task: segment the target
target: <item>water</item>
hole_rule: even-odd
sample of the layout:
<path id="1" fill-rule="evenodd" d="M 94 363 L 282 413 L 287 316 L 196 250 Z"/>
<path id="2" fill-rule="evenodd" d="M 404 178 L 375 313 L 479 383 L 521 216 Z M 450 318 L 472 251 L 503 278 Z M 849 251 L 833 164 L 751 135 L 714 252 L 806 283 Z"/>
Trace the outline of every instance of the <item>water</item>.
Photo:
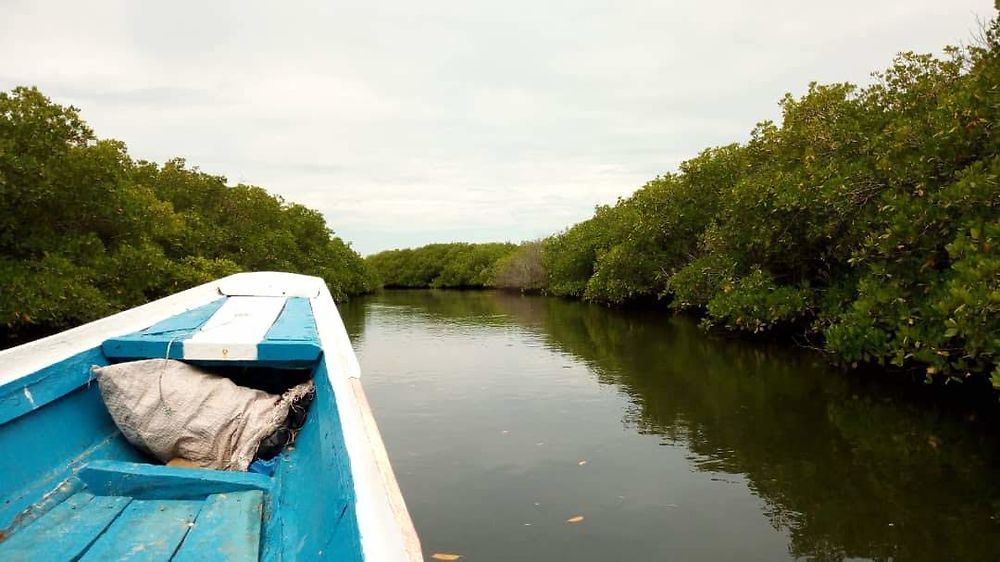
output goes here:
<path id="1" fill-rule="evenodd" d="M 884 560 L 997 560 L 1000 555 L 1000 438 L 976 413 L 941 408 L 882 383 L 845 375 L 806 351 L 708 337 L 690 320 L 653 312 L 619 311 L 556 299 L 487 292 L 392 291 L 341 307 L 364 371 L 364 384 L 427 557 L 436 552 L 461 554 L 467 562 L 526 560 Z"/>

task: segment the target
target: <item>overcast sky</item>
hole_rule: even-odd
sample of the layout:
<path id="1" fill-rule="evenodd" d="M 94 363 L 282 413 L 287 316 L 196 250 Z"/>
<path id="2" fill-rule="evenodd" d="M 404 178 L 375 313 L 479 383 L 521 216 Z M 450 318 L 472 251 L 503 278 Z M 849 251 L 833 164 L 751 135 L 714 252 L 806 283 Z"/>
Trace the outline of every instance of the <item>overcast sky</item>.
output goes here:
<path id="1" fill-rule="evenodd" d="M 980 20 L 993 17 L 993 0 L 689 1 L 412 0 L 408 1 L 190 2 L 0 0 L 0 89 L 34 84 L 57 102 L 76 105 L 100 137 L 125 140 L 133 157 L 158 161 L 180 156 L 203 170 L 262 187 L 323 212 L 336 232 L 364 254 L 436 241 L 518 241 L 549 234 L 588 217 L 595 205 L 612 202 L 707 147 L 744 139 L 757 121 L 779 118 L 776 102 L 784 92 L 802 93 L 809 81 L 868 83 L 870 72 L 885 68 L 898 51 L 940 52 L 942 46 L 967 41 Z"/>

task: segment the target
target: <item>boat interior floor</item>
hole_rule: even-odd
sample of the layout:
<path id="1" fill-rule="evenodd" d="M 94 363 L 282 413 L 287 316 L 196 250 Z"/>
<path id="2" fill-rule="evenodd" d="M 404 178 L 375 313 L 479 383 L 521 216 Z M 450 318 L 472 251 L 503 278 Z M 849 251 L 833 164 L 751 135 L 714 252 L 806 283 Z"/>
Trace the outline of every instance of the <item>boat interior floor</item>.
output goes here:
<path id="1" fill-rule="evenodd" d="M 0 544 L 0 559 L 12 561 L 121 560 L 161 561 L 226 560 L 258 560 L 265 497 L 271 479 L 257 474 L 210 471 L 101 460 L 91 462 L 24 514 L 13 534 Z"/>

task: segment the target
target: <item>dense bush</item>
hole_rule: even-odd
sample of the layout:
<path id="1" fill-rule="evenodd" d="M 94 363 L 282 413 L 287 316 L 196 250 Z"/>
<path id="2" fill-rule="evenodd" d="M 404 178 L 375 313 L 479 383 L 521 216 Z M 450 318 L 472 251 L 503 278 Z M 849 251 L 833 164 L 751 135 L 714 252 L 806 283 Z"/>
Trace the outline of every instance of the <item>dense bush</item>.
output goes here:
<path id="1" fill-rule="evenodd" d="M 495 267 L 494 286 L 500 289 L 517 290 L 523 292 L 541 292 L 547 285 L 547 274 L 543 262 L 541 242 L 535 241 L 523 243 L 511 253 L 499 259 Z"/>
<path id="2" fill-rule="evenodd" d="M 517 246 L 507 243 L 470 244 L 466 243 L 450 243 L 446 244 L 432 244 L 413 249 L 391 250 L 378 253 L 366 258 L 366 263 L 380 278 L 384 287 L 413 288 L 480 288 L 493 286 L 498 261 L 515 251 Z"/>
<path id="3" fill-rule="evenodd" d="M 332 233 L 320 213 L 282 200 L 255 186 L 227 186 L 225 179 L 188 168 L 181 159 L 161 165 L 131 159 L 120 141 L 97 139 L 75 108 L 56 105 L 35 89 L 19 88 L 0 94 L 0 320 L 4 340 L 61 329 L 241 270 L 283 270 L 322 276 L 337 298 L 372 290 L 376 284 L 359 255 Z"/>
<path id="4" fill-rule="evenodd" d="M 544 241 L 543 251 L 550 293 L 613 304 L 651 295 L 667 298 L 674 307 L 702 311 L 708 325 L 749 333 L 796 330 L 823 338 L 827 351 L 849 362 L 865 361 L 924 366 L 928 374 L 960 379 L 992 373 L 994 385 L 1000 387 L 1000 255 L 1000 162 L 997 124 L 1000 111 L 1000 31 L 995 19 L 971 48 L 947 48 L 945 59 L 905 52 L 871 85 L 861 90 L 850 84 L 812 85 L 800 99 L 787 95 L 781 102 L 782 122 L 758 124 L 747 143 L 709 150 L 612 206 L 598 208 L 594 217 Z"/>

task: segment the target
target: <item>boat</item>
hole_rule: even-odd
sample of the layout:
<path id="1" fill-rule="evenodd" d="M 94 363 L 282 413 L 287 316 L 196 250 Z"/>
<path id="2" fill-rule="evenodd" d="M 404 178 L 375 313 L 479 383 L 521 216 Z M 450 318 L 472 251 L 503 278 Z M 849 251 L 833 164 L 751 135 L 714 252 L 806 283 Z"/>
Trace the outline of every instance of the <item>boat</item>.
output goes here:
<path id="1" fill-rule="evenodd" d="M 233 275 L 0 353 L 0 560 L 128 560 L 407 561 L 423 560 L 420 544 L 360 381 L 360 367 L 331 294 L 322 279 L 289 273 L 258 272 Z M 126 439 L 107 410 L 91 368 L 138 360 L 167 358 L 208 369 L 257 369 L 276 377 L 312 377 L 316 393 L 296 440 L 273 459 L 273 474 L 176 466 L 152 459 Z"/>

